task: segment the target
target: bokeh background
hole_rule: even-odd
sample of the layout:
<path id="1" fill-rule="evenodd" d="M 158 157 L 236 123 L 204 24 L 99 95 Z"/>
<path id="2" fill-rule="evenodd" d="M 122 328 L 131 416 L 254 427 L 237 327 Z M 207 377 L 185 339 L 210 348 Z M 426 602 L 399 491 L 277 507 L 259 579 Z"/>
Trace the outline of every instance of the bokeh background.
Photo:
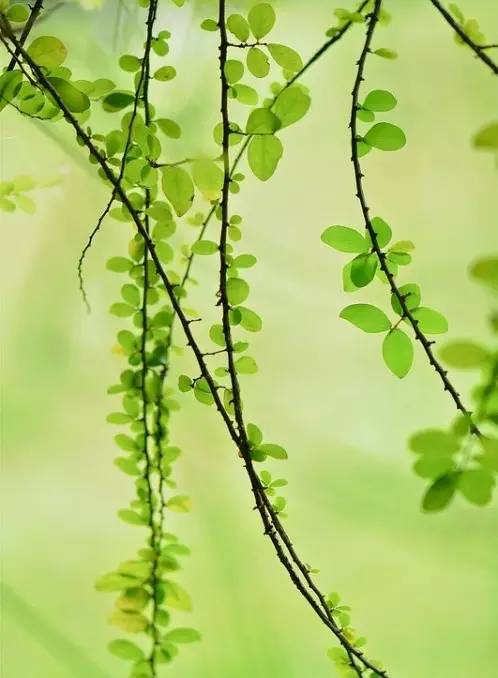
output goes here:
<path id="1" fill-rule="evenodd" d="M 260 264 L 250 272 L 251 304 L 264 317 L 264 331 L 251 342 L 261 371 L 243 382 L 247 412 L 271 440 L 286 445 L 291 460 L 274 468 L 288 477 L 289 529 L 305 558 L 321 571 L 317 577 L 324 590 L 337 590 L 352 607 L 355 626 L 369 638 L 370 655 L 381 658 L 398 678 L 494 678 L 498 656 L 498 525 L 497 504 L 478 510 L 458 499 L 443 515 L 426 516 L 418 508 L 424 482 L 414 476 L 405 439 L 417 428 L 448 425 L 455 412 L 420 352 L 409 377 L 400 383 L 382 364 L 379 338 L 363 334 L 337 318 L 341 308 L 349 302 L 339 283 L 343 257 L 320 244 L 320 232 L 332 223 L 361 225 L 348 150 L 349 95 L 363 32 L 358 27 L 309 71 L 304 81 L 312 89 L 313 105 L 308 117 L 282 134 L 286 151 L 275 176 L 267 185 L 249 177 L 233 203 L 245 219 L 243 250 L 256 253 Z M 3 602 L 2 675 L 6 678 L 120 678 L 127 668 L 106 652 L 106 643 L 117 634 L 106 622 L 114 596 L 95 592 L 94 579 L 134 553 L 143 534 L 115 518 L 132 493 L 131 481 L 114 467 L 113 429 L 104 421 L 113 404 L 106 391 L 123 365 L 112 349 L 120 322 L 106 313 L 118 292 L 118 280 L 105 270 L 105 259 L 124 250 L 129 233 L 122 224 L 108 220 L 88 259 L 86 273 L 93 314 L 87 316 L 77 291 L 76 265 L 79 252 L 107 198 L 63 124 L 40 126 L 6 109 L 0 118 L 2 179 L 26 172 L 39 179 L 62 175 L 58 186 L 37 192 L 37 213 L 2 215 L 3 363 L 3 466 L 2 470 Z M 498 93 L 492 74 L 453 41 L 450 31 L 428 1 L 389 2 L 393 22 L 380 30 L 376 43 L 399 51 L 398 62 L 370 59 L 366 88 L 385 87 L 396 93 L 400 106 L 388 117 L 407 131 L 407 148 L 395 154 L 373 153 L 364 160 L 368 198 L 373 210 L 391 224 L 397 239 L 413 238 L 418 249 L 406 281 L 420 281 L 426 303 L 448 315 L 451 337 L 489 338 L 485 320 L 492 300 L 467 277 L 469 262 L 498 248 L 496 167 L 492 156 L 472 150 L 471 135 L 496 116 Z M 177 622 L 201 629 L 203 642 L 187 648 L 163 673 L 174 678 L 324 678 L 335 673 L 325 653 L 331 638 L 296 594 L 262 534 L 239 459 L 234 454 L 215 412 L 185 396 L 172 422 L 172 438 L 185 451 L 177 466 L 178 485 L 193 498 L 193 513 L 172 518 L 172 526 L 194 550 L 181 579 L 194 598 L 193 614 L 177 614 Z M 198 30 L 201 19 L 215 14 L 214 2 L 190 2 L 181 10 L 163 1 L 160 23 L 174 33 L 170 61 L 180 72 L 176 82 L 156 85 L 160 111 L 182 123 L 185 139 L 165 145 L 171 159 L 200 151 L 213 152 L 210 132 L 217 119 L 216 36 Z M 109 76 L 128 86 L 127 76 L 116 69 L 118 55 L 140 44 L 140 12 L 123 1 L 119 29 L 115 29 L 119 3 L 109 1 L 100 6 L 65 3 L 33 33 L 63 35 L 70 49 L 69 64 L 80 78 Z M 296 46 L 305 58 L 321 44 L 333 18 L 329 1 L 275 2 L 279 17 L 274 39 Z M 204 259 L 194 269 L 202 284 L 192 291 L 189 303 L 214 318 L 215 262 Z M 461 0 L 463 11 L 479 18 L 489 38 L 496 38 L 498 7 L 492 0 Z M 388 306 L 386 290 L 378 285 L 361 297 Z M 462 393 L 469 394 L 473 376 L 454 374 Z M 180 225 L 181 241 L 195 237 L 192 226 Z M 177 369 L 188 372 L 191 362 L 185 356 Z M 101 125 L 108 130 L 113 122 L 103 115 Z M 248 5 L 233 1 L 231 12 Z"/>

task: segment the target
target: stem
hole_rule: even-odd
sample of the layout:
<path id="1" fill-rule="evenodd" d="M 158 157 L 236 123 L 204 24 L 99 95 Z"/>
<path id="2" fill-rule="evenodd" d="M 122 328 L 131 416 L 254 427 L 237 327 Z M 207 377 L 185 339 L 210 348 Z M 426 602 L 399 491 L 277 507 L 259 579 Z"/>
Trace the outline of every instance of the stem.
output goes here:
<path id="1" fill-rule="evenodd" d="M 386 256 L 379 244 L 376 233 L 371 221 L 363 187 L 363 174 L 359 158 L 357 144 L 358 139 L 357 128 L 357 111 L 359 107 L 359 96 L 365 68 L 366 59 L 369 52 L 382 1 L 383 0 L 375 0 L 374 9 L 369 19 L 366 37 L 357 65 L 357 71 L 352 93 L 352 102 L 350 122 L 352 160 L 354 171 L 356 194 L 361 206 L 365 227 L 372 241 L 372 249 L 376 253 L 380 267 L 387 279 L 392 293 L 398 301 L 402 310 L 402 316 L 410 323 L 416 338 L 421 344 L 431 365 L 440 377 L 445 391 L 449 393 L 457 409 L 469 419 L 471 432 L 478 436 L 482 435 L 478 428 L 472 421 L 471 414 L 463 404 L 459 394 L 449 379 L 447 372 L 436 358 L 432 349 L 434 342 L 429 340 L 420 329 L 418 322 L 406 304 L 406 298 L 400 291 L 386 262 Z"/>
<path id="2" fill-rule="evenodd" d="M 278 558 L 285 568 L 298 591 L 306 600 L 321 620 L 330 630 L 344 648 L 378 676 L 388 678 L 387 672 L 378 668 L 367 659 L 362 652 L 353 646 L 329 618 L 306 588 L 286 555 L 275 530 L 268 516 L 273 517 L 275 512 L 270 506 L 250 458 L 248 442 L 244 431 L 244 438 L 240 438 L 233 422 L 224 407 L 218 393 L 218 387 L 207 367 L 204 356 L 195 339 L 190 327 L 191 321 L 186 318 L 175 292 L 176 285 L 172 284 L 159 259 L 152 241 L 145 227 L 122 186 L 112 171 L 103 155 L 95 145 L 92 139 L 82 127 L 64 103 L 59 94 L 42 71 L 21 46 L 20 54 L 35 76 L 39 84 L 50 93 L 63 113 L 65 118 L 76 132 L 80 140 L 100 166 L 104 174 L 129 212 L 138 232 L 141 236 L 167 292 L 174 310 L 178 316 L 187 340 L 187 344 L 191 347 L 201 372 L 209 387 L 217 408 L 224 421 L 229 434 L 236 446 L 243 455 L 257 507 L 267 534 L 271 540 Z M 15 45 L 19 42 L 7 26 L 7 33 L 11 42 Z M 301 568 L 307 568 L 301 560 Z"/>
<path id="3" fill-rule="evenodd" d="M 43 8 L 43 0 L 36 0 L 34 4 L 31 9 L 31 12 L 28 18 L 21 34 L 19 38 L 19 42 L 22 47 L 24 45 L 37 19 L 40 12 Z M 6 71 L 10 71 L 14 69 L 17 60 L 16 58 L 19 54 L 17 47 L 15 52 L 10 61 L 7 67 Z"/>
<path id="4" fill-rule="evenodd" d="M 489 67 L 494 74 L 498 74 L 498 65 L 483 51 L 489 47 L 485 46 L 479 46 L 471 39 L 446 8 L 437 0 L 430 0 L 434 7 L 439 11 L 446 21 L 466 44 L 471 48 L 479 59 Z"/>

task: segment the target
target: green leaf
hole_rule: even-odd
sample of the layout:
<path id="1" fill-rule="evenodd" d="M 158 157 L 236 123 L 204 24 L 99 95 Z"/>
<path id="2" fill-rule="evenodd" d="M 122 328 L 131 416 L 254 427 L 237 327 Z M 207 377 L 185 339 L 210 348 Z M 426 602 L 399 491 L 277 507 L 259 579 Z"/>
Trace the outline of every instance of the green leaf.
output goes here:
<path id="1" fill-rule="evenodd" d="M 361 233 L 352 228 L 338 225 L 328 227 L 322 234 L 321 237 L 322 242 L 339 251 L 350 253 L 361 253 L 366 252 L 369 248 L 366 240 Z"/>
<path id="2" fill-rule="evenodd" d="M 236 268 L 250 268 L 254 266 L 257 262 L 256 256 L 249 254 L 240 254 L 233 260 L 232 265 Z"/>
<path id="3" fill-rule="evenodd" d="M 258 367 L 256 361 L 252 357 L 246 356 L 242 356 L 235 361 L 235 366 L 238 373 L 243 374 L 254 374 L 258 372 Z"/>
<path id="4" fill-rule="evenodd" d="M 437 334 L 446 333 L 448 330 L 448 323 L 445 317 L 441 313 L 426 307 L 417 307 L 412 313 L 413 317 L 418 321 L 418 326 L 421 331 L 426 334 Z"/>
<path id="5" fill-rule="evenodd" d="M 231 85 L 235 84 L 240 81 L 244 74 L 244 67 L 242 62 L 238 60 L 232 59 L 228 59 L 225 64 L 224 71 L 227 82 Z"/>
<path id="6" fill-rule="evenodd" d="M 134 577 L 114 572 L 103 576 L 98 579 L 95 585 L 96 591 L 106 592 L 121 591 L 137 585 L 138 580 Z"/>
<path id="7" fill-rule="evenodd" d="M 279 129 L 281 123 L 275 114 L 267 108 L 257 108 L 252 110 L 248 118 L 246 129 L 247 134 L 272 134 Z"/>
<path id="8" fill-rule="evenodd" d="M 363 103 L 363 107 L 370 111 L 379 112 L 385 112 L 394 109 L 397 104 L 397 100 L 391 92 L 384 90 L 372 90 L 367 96 Z"/>
<path id="9" fill-rule="evenodd" d="M 456 489 L 457 477 L 455 474 L 446 474 L 435 481 L 429 488 L 424 496 L 422 504 L 422 509 L 426 512 L 438 512 L 445 508 L 450 502 L 454 495 Z"/>
<path id="10" fill-rule="evenodd" d="M 445 345 L 440 351 L 440 356 L 446 363 L 452 367 L 463 369 L 473 369 L 481 367 L 485 364 L 489 356 L 488 352 L 484 348 L 472 341 L 455 341 Z"/>
<path id="11" fill-rule="evenodd" d="M 224 180 L 224 174 L 222 169 L 214 162 L 210 160 L 197 160 L 193 165 L 193 179 L 196 186 L 207 200 L 212 201 L 220 198 Z"/>
<path id="12" fill-rule="evenodd" d="M 123 272 L 127 272 L 131 269 L 133 265 L 131 261 L 123 257 L 113 257 L 106 262 L 106 268 L 111 271 L 116 272 L 122 273 Z"/>
<path id="13" fill-rule="evenodd" d="M 246 42 L 249 37 L 250 33 L 249 25 L 246 19 L 242 15 L 238 14 L 233 14 L 228 17 L 226 22 L 228 30 L 236 37 L 242 42 Z"/>
<path id="14" fill-rule="evenodd" d="M 119 434 L 114 437 L 115 441 L 120 448 L 125 451 L 136 451 L 136 446 L 134 440 L 126 434 Z"/>
<path id="15" fill-rule="evenodd" d="M 350 322 L 357 327 L 368 333 L 373 333 L 382 332 L 390 329 L 391 325 L 389 319 L 382 310 L 372 305 L 366 304 L 354 304 L 344 308 L 340 313 L 340 317 Z"/>
<path id="16" fill-rule="evenodd" d="M 256 90 L 250 86 L 238 83 L 230 89 L 237 101 L 241 103 L 252 106 L 256 105 L 258 102 L 258 94 Z"/>
<path id="17" fill-rule="evenodd" d="M 108 646 L 109 651 L 115 656 L 122 659 L 132 661 L 141 661 L 144 657 L 144 653 L 137 645 L 127 640 L 118 639 L 110 642 Z"/>
<path id="18" fill-rule="evenodd" d="M 7 102 L 15 98 L 21 87 L 23 77 L 19 71 L 8 71 L 0 75 L 0 111 L 7 105 Z"/>
<path id="19" fill-rule="evenodd" d="M 494 290 L 498 290 L 498 257 L 494 256 L 478 259 L 471 267 L 470 272 L 471 276 L 480 282 L 486 284 Z"/>
<path id="20" fill-rule="evenodd" d="M 140 613 L 132 611 L 115 610 L 110 617 L 109 620 L 112 624 L 130 633 L 142 633 L 148 628 L 149 623 L 146 617 Z"/>
<path id="21" fill-rule="evenodd" d="M 172 120 L 162 118 L 155 121 L 158 126 L 163 133 L 170 138 L 176 139 L 180 138 L 181 134 L 181 129 L 179 125 Z"/>
<path id="22" fill-rule="evenodd" d="M 250 168 L 256 177 L 262 181 L 266 181 L 272 176 L 276 169 L 283 152 L 283 148 L 281 142 L 277 137 L 270 135 L 256 136 L 251 139 L 248 150 L 248 160 Z"/>
<path id="23" fill-rule="evenodd" d="M 482 128 L 474 137 L 473 142 L 474 146 L 479 149 L 498 151 L 498 122 L 494 122 Z"/>
<path id="24" fill-rule="evenodd" d="M 413 362 L 413 347 L 411 339 L 402 331 L 396 328 L 389 332 L 384 339 L 382 349 L 383 357 L 386 364 L 393 374 L 400 378 L 405 377 L 410 370 Z"/>
<path id="25" fill-rule="evenodd" d="M 118 517 L 126 523 L 139 526 L 143 526 L 147 524 L 146 520 L 136 512 L 132 510 L 126 509 L 122 509 L 118 511 Z"/>
<path id="26" fill-rule="evenodd" d="M 141 66 L 141 59 L 133 55 L 124 54 L 120 57 L 119 61 L 119 65 L 122 70 L 129 72 L 134 72 L 139 70 Z"/>
<path id="27" fill-rule="evenodd" d="M 153 77 L 156 80 L 162 82 L 166 82 L 170 81 L 176 77 L 176 69 L 171 66 L 163 66 L 154 72 Z"/>
<path id="28" fill-rule="evenodd" d="M 451 433 L 437 429 L 428 429 L 415 433 L 409 440 L 410 449 L 417 454 L 424 454 L 437 453 L 441 455 L 451 455 L 458 451 L 459 447 L 459 440 Z"/>
<path id="29" fill-rule="evenodd" d="M 243 306 L 239 306 L 238 309 L 241 315 L 240 326 L 247 331 L 254 332 L 259 332 L 262 328 L 262 321 L 259 315 L 253 311 Z"/>
<path id="30" fill-rule="evenodd" d="M 227 282 L 227 295 L 229 303 L 233 306 L 237 306 L 245 301 L 249 295 L 249 286 L 246 281 L 240 278 L 229 278 Z"/>
<path id="31" fill-rule="evenodd" d="M 287 459 L 288 457 L 286 450 L 282 447 L 278 445 L 274 444 L 263 444 L 258 446 L 258 451 L 262 452 L 266 456 L 268 456 L 277 459 Z"/>
<path id="32" fill-rule="evenodd" d="M 294 50 L 282 44 L 270 43 L 268 45 L 268 49 L 272 57 L 278 65 L 287 70 L 293 72 L 299 71 L 303 66 L 302 60 L 299 54 Z"/>
<path id="33" fill-rule="evenodd" d="M 187 392 L 191 390 L 193 385 L 190 377 L 183 374 L 179 376 L 178 383 L 178 387 L 181 392 Z"/>
<path id="34" fill-rule="evenodd" d="M 275 24 L 276 17 L 272 6 L 267 3 L 262 3 L 252 7 L 248 14 L 248 22 L 253 35 L 256 39 L 260 39 L 269 33 Z"/>
<path id="35" fill-rule="evenodd" d="M 192 252 L 197 255 L 210 255 L 218 251 L 219 248 L 218 243 L 208 240 L 199 240 L 192 245 Z"/>
<path id="36" fill-rule="evenodd" d="M 427 478 L 433 480 L 452 471 L 454 467 L 454 463 L 451 456 L 441 455 L 437 453 L 429 453 L 420 456 L 414 465 L 414 470 L 416 474 L 423 478 Z"/>
<path id="37" fill-rule="evenodd" d="M 267 56 L 259 47 L 251 47 L 248 51 L 246 61 L 248 69 L 255 77 L 262 78 L 269 74 L 270 64 Z"/>
<path id="38" fill-rule="evenodd" d="M 216 32 L 218 29 L 218 25 L 217 21 L 208 18 L 208 19 L 203 20 L 201 24 L 201 28 L 209 32 Z"/>
<path id="39" fill-rule="evenodd" d="M 225 347 L 225 341 L 222 324 L 216 324 L 211 327 L 209 331 L 209 335 L 212 341 L 218 346 Z"/>
<path id="40" fill-rule="evenodd" d="M 410 311 L 412 311 L 420 305 L 421 299 L 421 293 L 420 288 L 417 284 L 409 283 L 398 288 L 400 295 L 405 298 L 405 304 Z M 391 304 L 393 309 L 398 315 L 403 316 L 403 311 L 401 305 L 396 295 L 392 294 L 391 297 Z"/>
<path id="41" fill-rule="evenodd" d="M 375 119 L 375 115 L 373 112 L 363 108 L 358 108 L 357 111 L 357 118 L 363 122 L 373 122 Z"/>
<path id="42" fill-rule="evenodd" d="M 247 433 L 249 441 L 254 445 L 257 446 L 261 444 L 263 439 L 263 435 L 261 431 L 255 424 L 249 423 L 247 426 Z"/>
<path id="43" fill-rule="evenodd" d="M 371 146 L 384 151 L 393 151 L 401 149 L 406 143 L 406 138 L 404 132 L 398 127 L 390 123 L 380 122 L 371 127 L 364 138 L 365 142 Z"/>
<path id="44" fill-rule="evenodd" d="M 131 92 L 123 90 L 116 90 L 106 95 L 102 100 L 102 106 L 105 111 L 110 112 L 116 112 L 121 110 L 132 104 L 135 98 L 135 94 Z"/>
<path id="45" fill-rule="evenodd" d="M 155 250 L 157 255 L 159 259 L 162 263 L 168 263 L 172 261 L 174 257 L 174 252 L 172 247 L 168 243 L 164 242 L 158 242 L 155 246 Z"/>
<path id="46" fill-rule="evenodd" d="M 20 3 L 16 3 L 11 5 L 7 10 L 6 15 L 10 22 L 17 23 L 24 23 L 27 19 L 29 15 L 29 11 L 28 6 Z"/>
<path id="47" fill-rule="evenodd" d="M 61 65 L 65 60 L 67 56 L 67 51 L 65 46 L 58 38 L 51 36 L 42 36 L 35 39 L 30 45 L 27 50 L 29 55 L 37 65 L 49 68 L 55 68 Z"/>
<path id="48" fill-rule="evenodd" d="M 498 473 L 498 440 L 494 438 L 481 437 L 480 442 L 483 448 L 483 453 L 480 459 L 480 461 L 484 467 L 494 471 Z"/>
<path id="49" fill-rule="evenodd" d="M 194 387 L 194 395 L 197 400 L 203 404 L 207 405 L 211 405 L 215 402 L 209 385 L 205 378 L 203 377 L 196 381 Z"/>
<path id="50" fill-rule="evenodd" d="M 162 171 L 162 185 L 164 193 L 176 212 L 177 216 L 183 216 L 191 207 L 194 197 L 194 186 L 189 174 L 182 167 L 165 167 Z"/>
<path id="51" fill-rule="evenodd" d="M 86 111 L 90 106 L 90 101 L 87 95 L 79 90 L 66 80 L 56 77 L 49 77 L 48 79 L 51 84 L 56 90 L 66 106 L 72 113 L 80 113 Z"/>
<path id="52" fill-rule="evenodd" d="M 171 510 L 177 512 L 181 513 L 190 512 L 192 503 L 188 496 L 181 495 L 177 495 L 172 497 L 166 502 L 165 506 Z"/>
<path id="53" fill-rule="evenodd" d="M 137 476 L 141 473 L 135 462 L 128 458 L 118 457 L 114 462 L 117 467 L 121 470 L 128 475 L 133 476 Z"/>
<path id="54" fill-rule="evenodd" d="M 397 59 L 397 53 L 393 50 L 386 48 L 379 48 L 373 51 L 373 53 L 381 57 L 389 60 L 393 60 Z"/>
<path id="55" fill-rule="evenodd" d="M 164 602 L 164 606 L 182 610 L 189 611 L 192 609 L 192 605 L 189 594 L 177 583 L 166 579 L 166 594 Z"/>
<path id="56" fill-rule="evenodd" d="M 164 639 L 169 642 L 176 643 L 189 643 L 198 641 L 202 638 L 199 632 L 193 629 L 189 628 L 178 628 L 172 630 L 165 634 Z"/>
<path id="57" fill-rule="evenodd" d="M 125 284 L 121 289 L 121 293 L 123 298 L 125 302 L 133 306 L 138 307 L 140 303 L 140 294 L 139 290 L 135 285 L 131 284 Z"/>
<path id="58" fill-rule="evenodd" d="M 490 502 L 495 482 L 492 472 L 484 468 L 477 468 L 468 470 L 462 472 L 458 479 L 458 488 L 468 501 L 474 504 L 481 506 L 485 505 Z"/>
<path id="59" fill-rule="evenodd" d="M 131 316 L 135 312 L 135 308 L 127 304 L 118 302 L 111 305 L 109 312 L 113 315 L 120 317 L 127 317 Z"/>
<path id="60" fill-rule="evenodd" d="M 368 254 L 364 252 L 353 259 L 351 267 L 351 280 L 355 286 L 359 288 L 364 287 L 372 281 L 375 275 L 378 265 L 377 255 L 373 253 Z"/>
<path id="61" fill-rule="evenodd" d="M 282 128 L 293 124 L 302 118 L 307 112 L 311 103 L 311 98 L 298 86 L 291 86 L 280 93 L 277 98 L 274 105 L 274 110 L 276 115 L 280 121 Z"/>
<path id="62" fill-rule="evenodd" d="M 379 217 L 375 217 L 371 219 L 371 224 L 374 230 L 378 244 L 380 248 L 384 248 L 390 241 L 392 237 L 392 231 L 390 227 L 384 220 Z"/>

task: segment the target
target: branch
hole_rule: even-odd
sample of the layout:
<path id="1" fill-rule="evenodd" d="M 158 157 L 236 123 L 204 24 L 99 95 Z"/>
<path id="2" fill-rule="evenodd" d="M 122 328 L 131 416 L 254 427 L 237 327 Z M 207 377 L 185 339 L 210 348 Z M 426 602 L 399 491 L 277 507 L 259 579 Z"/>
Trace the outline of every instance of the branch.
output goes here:
<path id="1" fill-rule="evenodd" d="M 447 372 L 436 358 L 432 349 L 433 342 L 429 340 L 419 328 L 419 324 L 406 304 L 406 296 L 401 293 L 393 275 L 386 262 L 386 256 L 379 244 L 376 232 L 371 222 L 363 186 L 363 174 L 359 159 L 357 141 L 357 112 L 359 108 L 359 96 L 365 68 L 366 59 L 369 52 L 382 1 L 383 0 L 375 0 L 374 8 L 369 20 L 364 45 L 357 64 L 357 71 L 352 94 L 352 104 L 350 122 L 352 159 L 356 189 L 356 194 L 360 203 L 366 229 L 372 241 L 372 249 L 376 253 L 380 267 L 387 279 L 392 293 L 398 301 L 402 310 L 403 316 L 412 326 L 416 338 L 421 344 L 431 365 L 440 377 L 445 391 L 449 393 L 458 410 L 468 418 L 471 432 L 478 436 L 482 435 L 478 428 L 472 421 L 471 414 L 463 404 L 459 394 L 447 376 Z"/>
<path id="2" fill-rule="evenodd" d="M 28 18 L 21 34 L 19 38 L 19 42 L 22 47 L 25 43 L 37 19 L 39 14 L 43 8 L 43 0 L 36 0 L 34 4 L 31 9 L 31 12 Z M 16 62 L 16 58 L 20 52 L 16 49 L 15 53 L 12 57 L 7 67 L 6 71 L 10 71 L 14 69 Z"/>
<path id="3" fill-rule="evenodd" d="M 0 23 L 5 24 L 4 29 L 10 40 L 19 50 L 19 55 L 30 68 L 37 81 L 52 97 L 62 111 L 67 122 L 73 127 L 80 141 L 88 150 L 114 188 L 117 195 L 129 212 L 138 232 L 142 238 L 170 299 L 172 306 L 180 321 L 187 340 L 187 344 L 191 347 L 201 372 L 209 387 L 216 407 L 224 421 L 229 435 L 243 456 L 258 510 L 265 529 L 265 533 L 269 536 L 279 559 L 285 568 L 297 589 L 322 621 L 336 637 L 347 653 L 354 656 L 366 667 L 382 678 L 388 678 L 387 672 L 378 668 L 366 658 L 360 650 L 354 647 L 329 616 L 316 601 L 305 587 L 286 555 L 270 520 L 275 514 L 264 492 L 251 460 L 249 447 L 245 431 L 243 437 L 239 436 L 237 429 L 223 405 L 218 392 L 218 387 L 207 367 L 204 356 L 195 339 L 190 327 L 191 322 L 186 318 L 175 292 L 175 287 L 164 270 L 145 226 L 120 183 L 109 166 L 105 157 L 95 145 L 93 141 L 64 103 L 58 92 L 47 78 L 42 70 L 21 46 L 2 15 Z M 299 560 L 302 569 L 307 571 L 306 566 Z"/>
<path id="4" fill-rule="evenodd" d="M 494 74 L 498 74 L 498 65 L 483 51 L 495 45 L 483 46 L 478 45 L 470 38 L 462 27 L 458 23 L 447 9 L 437 0 L 430 0 L 434 7 L 439 11 L 446 21 L 460 37 L 464 43 L 468 45 L 474 52 L 479 59 L 489 67 Z"/>
<path id="5" fill-rule="evenodd" d="M 132 112 L 128 128 L 127 137 L 121 159 L 118 178 L 118 184 L 122 181 L 126 164 L 126 158 L 131 145 L 133 128 L 138 112 L 138 106 L 142 90 L 145 110 L 146 124 L 149 124 L 150 118 L 148 100 L 148 96 L 150 61 L 150 57 L 153 35 L 152 30 L 157 10 L 157 0 L 154 0 L 149 7 L 149 15 L 147 21 L 147 32 L 146 41 L 144 47 L 144 56 L 142 60 L 139 77 L 138 81 L 135 88 L 135 93 Z M 81 252 L 77 265 L 77 271 L 79 283 L 79 288 L 88 313 L 90 314 L 91 310 L 84 284 L 83 271 L 83 264 L 87 253 L 91 247 L 94 240 L 111 208 L 116 196 L 116 190 L 114 189 L 108 202 L 90 235 L 86 244 Z M 147 188 L 146 197 L 148 192 L 150 198 L 150 193 Z M 148 215 L 145 220 L 148 222 Z"/>

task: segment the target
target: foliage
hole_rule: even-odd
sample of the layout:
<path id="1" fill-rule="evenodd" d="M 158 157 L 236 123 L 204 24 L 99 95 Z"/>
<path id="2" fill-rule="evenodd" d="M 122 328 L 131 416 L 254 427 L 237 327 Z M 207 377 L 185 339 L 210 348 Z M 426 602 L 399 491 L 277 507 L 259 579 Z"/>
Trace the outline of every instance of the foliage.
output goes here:
<path id="1" fill-rule="evenodd" d="M 73 76 L 67 47 L 60 37 L 45 34 L 29 41 L 29 33 L 43 7 L 39 0 L 32 7 L 0 1 L 0 39 L 11 61 L 0 77 L 0 107 L 13 106 L 22 115 L 47 123 L 67 122 L 111 195 L 79 259 L 78 270 L 84 299 L 83 259 L 108 215 L 130 230 L 129 249 L 109 258 L 107 268 L 124 279 L 119 298 L 109 312 L 127 324 L 118 331 L 116 350 L 128 364 L 108 393 L 119 396 L 121 404 L 106 417 L 109 424 L 125 428 L 115 436 L 118 469 L 134 480 L 134 494 L 128 506 L 117 511 L 121 521 L 145 530 L 145 541 L 137 554 L 97 580 L 97 590 L 118 594 L 109 622 L 138 640 L 119 638 L 110 642 L 109 651 L 129 664 L 131 677 L 158 676 L 159 667 L 174 660 L 182 645 L 200 640 L 201 634 L 193 628 L 172 625 L 178 611 L 191 611 L 192 599 L 175 577 L 189 549 L 166 528 L 170 512 L 189 513 L 192 501 L 178 492 L 173 476 L 174 462 L 182 452 L 170 440 L 170 416 L 188 396 L 202 405 L 215 408 L 244 467 L 264 531 L 295 588 L 338 642 L 327 654 L 344 678 L 388 676 L 381 663 L 365 655 L 366 640 L 351 627 L 350 611 L 335 592 L 325 596 L 314 581 L 315 572 L 299 554 L 284 525 L 288 509 L 283 490 L 288 481 L 272 468 L 288 458 L 288 451 L 249 420 L 241 393 L 244 379 L 258 373 L 257 361 L 250 353 L 250 337 L 263 329 L 263 318 L 252 308 L 250 272 L 258 260 L 242 246 L 244 219 L 231 205 L 246 178 L 239 168 L 246 153 L 249 170 L 263 183 L 272 178 L 284 156 L 287 128 L 300 121 L 311 109 L 310 91 L 300 80 L 305 72 L 353 26 L 363 26 L 365 36 L 357 64 L 351 100 L 350 135 L 355 191 L 363 219 L 364 232 L 350 226 L 330 225 L 322 234 L 322 241 L 336 251 L 354 255 L 342 270 L 344 292 L 356 294 L 378 280 L 389 293 L 390 310 L 362 302 L 343 307 L 340 317 L 366 333 L 382 335 L 381 352 L 387 368 L 400 379 L 411 371 L 417 340 L 459 413 L 450 430 L 430 429 L 414 434 L 409 445 L 417 457 L 415 473 L 431 482 L 423 500 L 423 510 L 434 513 L 447 506 L 457 491 L 473 504 L 488 503 L 498 470 L 497 407 L 498 353 L 469 340 L 449 343 L 436 356 L 432 336 L 448 332 L 448 322 L 440 312 L 422 304 L 422 291 L 416 282 L 397 282 L 412 259 L 414 244 L 409 240 L 393 241 L 393 229 L 381 216 L 371 217 L 364 189 L 362 158 L 372 152 L 401 150 L 407 142 L 405 132 L 389 118 L 399 102 L 389 89 L 372 89 L 365 95 L 361 92 L 368 58 L 377 56 L 389 62 L 398 56 L 390 47 L 374 45 L 376 26 L 390 21 L 381 0 L 366 0 L 353 9 L 335 9 L 336 24 L 326 32 L 327 40 L 306 63 L 292 46 L 272 41 L 278 17 L 271 2 L 254 3 L 245 14 L 229 13 L 226 0 L 219 0 L 217 16 L 204 18 L 199 27 L 213 36 L 213 53 L 219 53 L 220 118 L 212 131 L 216 154 L 168 163 L 163 141 L 178 139 L 183 134 L 177 120 L 157 116 L 155 105 L 178 74 L 170 59 L 170 31 L 159 27 L 158 0 L 140 0 L 143 48 L 119 56 L 119 66 L 129 80 L 124 89 L 105 76 L 91 81 Z M 196 257 L 218 257 L 219 275 L 213 286 L 219 318 L 209 329 L 210 347 L 203 349 L 192 327 L 203 319 L 185 305 L 193 262 Z M 478 23 L 466 19 L 455 5 L 448 11 L 435 0 L 431 0 L 464 44 L 496 74 L 496 63 L 487 55 Z M 6 211 L 35 209 L 26 193 L 37 185 L 26 176 L 0 184 L 0 207 Z M 180 324 L 197 367 L 171 384 L 172 340 L 175 321 Z M 468 410 L 440 361 L 456 368 L 481 370 L 482 382 L 473 392 L 474 410 Z M 485 259 L 473 266 L 472 275 L 497 291 L 496 259 Z M 195 241 L 177 246 L 172 239 L 183 219 L 198 229 Z M 478 132 L 474 144 L 480 148 L 496 148 L 494 124 Z M 101 132 L 98 125 L 104 113 L 112 123 L 111 131 Z M 214 220 L 218 235 L 208 239 L 205 231 Z M 19 39 L 16 34 L 16 24 L 23 24 Z M 172 0 L 180 8 L 184 0 Z M 496 315 L 491 326 L 497 331 Z"/>

